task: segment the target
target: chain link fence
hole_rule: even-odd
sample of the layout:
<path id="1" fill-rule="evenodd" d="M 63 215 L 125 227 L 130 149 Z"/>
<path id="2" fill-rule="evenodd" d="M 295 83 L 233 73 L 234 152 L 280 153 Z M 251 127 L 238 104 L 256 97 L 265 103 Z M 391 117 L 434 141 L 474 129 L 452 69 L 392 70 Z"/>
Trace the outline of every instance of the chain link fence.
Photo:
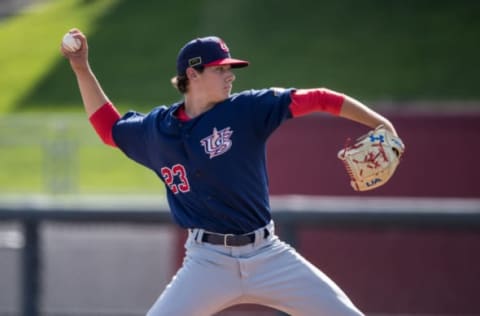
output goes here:
<path id="1" fill-rule="evenodd" d="M 80 146 L 91 146 L 97 143 L 89 127 L 84 115 L 63 115 L 17 114 L 0 117 L 0 167 L 2 171 L 0 178 L 0 188 L 3 193 L 26 192 L 49 193 L 56 194 L 77 192 L 78 151 Z"/>
<path id="2" fill-rule="evenodd" d="M 0 194 L 39 194 L 58 195 L 87 193 L 122 194 L 128 193 L 137 194 L 163 194 L 163 187 L 155 175 L 149 170 L 132 162 L 117 150 L 103 144 L 96 135 L 84 114 L 15 114 L 0 117 Z"/>

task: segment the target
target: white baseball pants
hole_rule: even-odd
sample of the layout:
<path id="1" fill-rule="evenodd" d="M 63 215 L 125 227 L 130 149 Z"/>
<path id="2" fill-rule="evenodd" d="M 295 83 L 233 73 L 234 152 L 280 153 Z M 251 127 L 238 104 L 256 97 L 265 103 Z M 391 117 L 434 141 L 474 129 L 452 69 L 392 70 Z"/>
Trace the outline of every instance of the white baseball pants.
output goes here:
<path id="1" fill-rule="evenodd" d="M 257 304 L 271 307 L 294 316 L 311 316 L 315 315 L 336 316 L 356 316 L 363 315 L 353 304 L 337 285 L 318 269 L 301 256 L 291 247 L 278 239 L 274 232 L 274 226 L 272 221 L 267 227 L 271 235 L 263 239 L 264 228 L 257 230 L 254 244 L 237 247 L 228 247 L 199 242 L 204 230 L 190 230 L 185 246 L 186 252 L 183 265 L 148 312 L 146 316 L 210 316 L 233 305 L 242 304 Z"/>

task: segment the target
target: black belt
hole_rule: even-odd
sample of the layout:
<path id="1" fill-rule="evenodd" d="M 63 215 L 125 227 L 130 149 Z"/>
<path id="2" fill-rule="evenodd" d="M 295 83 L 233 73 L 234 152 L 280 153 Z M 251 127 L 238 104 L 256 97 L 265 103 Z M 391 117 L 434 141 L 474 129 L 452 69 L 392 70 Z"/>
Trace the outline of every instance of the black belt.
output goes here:
<path id="1" fill-rule="evenodd" d="M 216 234 L 212 233 L 204 232 L 202 238 L 202 242 L 205 242 L 216 245 L 224 245 L 225 247 L 240 246 L 244 246 L 255 242 L 255 232 L 243 235 L 225 234 Z M 263 239 L 267 238 L 270 234 L 267 228 L 264 229 L 264 234 Z"/>

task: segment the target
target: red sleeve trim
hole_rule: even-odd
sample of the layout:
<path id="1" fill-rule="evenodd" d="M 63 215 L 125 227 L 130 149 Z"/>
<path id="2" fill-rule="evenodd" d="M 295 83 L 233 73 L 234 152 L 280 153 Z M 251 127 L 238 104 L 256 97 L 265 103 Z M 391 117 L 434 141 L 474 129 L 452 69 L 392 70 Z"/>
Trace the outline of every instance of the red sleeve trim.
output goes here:
<path id="1" fill-rule="evenodd" d="M 319 88 L 317 89 L 300 89 L 293 92 L 292 91 L 291 98 L 290 110 L 294 118 L 314 112 L 327 112 L 339 116 L 345 97 L 344 95 L 325 88 Z"/>
<path id="2" fill-rule="evenodd" d="M 108 102 L 103 105 L 95 112 L 89 117 L 89 120 L 98 135 L 103 142 L 108 145 L 115 147 L 117 147 L 113 139 L 112 130 L 115 123 L 119 120 L 121 116 L 115 106 L 109 102 Z"/>

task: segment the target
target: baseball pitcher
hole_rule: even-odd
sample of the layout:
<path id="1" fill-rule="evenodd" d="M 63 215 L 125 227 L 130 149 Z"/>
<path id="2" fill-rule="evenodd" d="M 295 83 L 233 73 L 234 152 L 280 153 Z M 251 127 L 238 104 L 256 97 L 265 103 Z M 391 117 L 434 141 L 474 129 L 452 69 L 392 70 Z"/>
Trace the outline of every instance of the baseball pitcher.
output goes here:
<path id="1" fill-rule="evenodd" d="M 134 111 L 121 115 L 102 89 L 89 64 L 87 38 L 79 29 L 72 29 L 69 33 L 76 40 L 70 40 L 71 45 L 62 44 L 61 51 L 68 60 L 76 77 L 86 112 L 92 125 L 105 144 L 118 148 L 131 159 L 155 172 L 166 188 L 168 202 L 175 223 L 188 231 L 185 257 L 182 266 L 148 311 L 147 316 L 208 316 L 237 304 L 247 303 L 265 305 L 295 316 L 363 315 L 342 290 L 329 278 L 292 248 L 277 237 L 270 210 L 266 161 L 266 140 L 284 121 L 319 111 L 326 112 L 358 122 L 378 133 L 380 127 L 383 132 L 383 141 L 375 134 L 372 142 L 360 150 L 353 145 L 341 150 L 338 156 L 348 164 L 374 170 L 363 183 L 361 171 L 358 175 L 350 171 L 352 177 L 357 177 L 354 188 L 361 190 L 382 184 L 388 179 L 384 171 L 403 151 L 400 140 L 390 121 L 353 98 L 325 88 L 303 89 L 264 89 L 231 93 L 235 77 L 234 69 L 248 67 L 249 61 L 232 58 L 225 41 L 215 36 L 193 39 L 180 49 L 176 62 L 176 75 L 171 81 L 182 95 L 182 100 L 168 106 L 158 106 L 145 115 Z M 394 155 L 377 153 L 393 150 L 386 144 L 394 139 L 400 151 Z"/>

